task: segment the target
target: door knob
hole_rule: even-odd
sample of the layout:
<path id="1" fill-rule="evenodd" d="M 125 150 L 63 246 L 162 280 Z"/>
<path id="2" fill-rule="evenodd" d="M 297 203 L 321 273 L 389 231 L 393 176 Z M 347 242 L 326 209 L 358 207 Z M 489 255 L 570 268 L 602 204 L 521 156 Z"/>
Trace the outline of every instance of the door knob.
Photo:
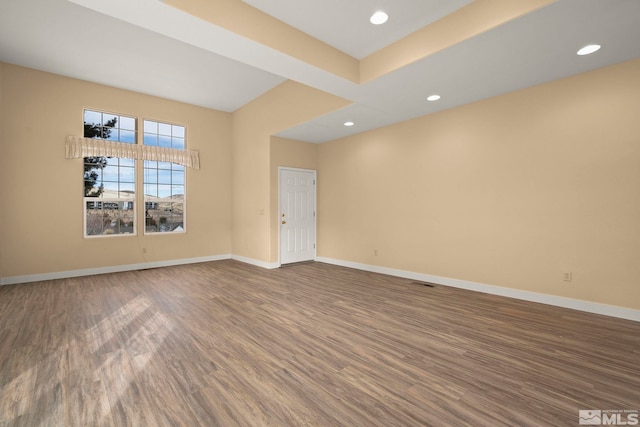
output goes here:
<path id="1" fill-rule="evenodd" d="M 286 224 L 286 220 L 285 222 L 283 219 L 282 224 Z"/>

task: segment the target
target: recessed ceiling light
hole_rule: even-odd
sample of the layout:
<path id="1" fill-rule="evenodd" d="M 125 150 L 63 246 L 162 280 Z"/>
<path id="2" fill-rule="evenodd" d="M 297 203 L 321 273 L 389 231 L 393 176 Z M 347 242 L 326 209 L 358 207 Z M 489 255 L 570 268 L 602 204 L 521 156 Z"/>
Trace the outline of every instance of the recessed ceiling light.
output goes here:
<path id="1" fill-rule="evenodd" d="M 434 94 L 427 97 L 428 102 L 429 101 L 436 101 L 440 99 L 441 97 L 440 95 Z"/>
<path id="2" fill-rule="evenodd" d="M 388 14 L 382 11 L 376 11 L 370 18 L 370 22 L 375 25 L 380 25 L 386 23 L 389 18 Z"/>
<path id="3" fill-rule="evenodd" d="M 355 123 L 351 121 L 348 121 L 344 123 L 344 127 L 345 126 L 349 127 L 354 126 Z"/>
<path id="4" fill-rule="evenodd" d="M 588 55 L 597 51 L 601 48 L 601 46 L 596 44 L 592 44 L 585 46 L 577 51 L 577 55 Z"/>

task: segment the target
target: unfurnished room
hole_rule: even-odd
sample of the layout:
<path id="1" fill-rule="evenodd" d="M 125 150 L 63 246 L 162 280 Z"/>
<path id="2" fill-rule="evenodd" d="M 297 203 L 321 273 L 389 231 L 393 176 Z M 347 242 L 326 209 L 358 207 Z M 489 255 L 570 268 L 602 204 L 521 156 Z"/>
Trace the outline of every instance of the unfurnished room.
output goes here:
<path id="1" fill-rule="evenodd" d="M 640 0 L 0 0 L 0 426 L 559 426 L 640 424 Z"/>

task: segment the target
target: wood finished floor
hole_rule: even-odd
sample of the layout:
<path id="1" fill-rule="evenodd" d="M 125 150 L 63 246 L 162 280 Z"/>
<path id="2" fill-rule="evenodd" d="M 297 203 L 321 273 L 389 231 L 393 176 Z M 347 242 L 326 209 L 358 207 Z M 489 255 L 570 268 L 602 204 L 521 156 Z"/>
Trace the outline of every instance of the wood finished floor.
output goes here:
<path id="1" fill-rule="evenodd" d="M 640 409 L 640 323 L 627 321 L 440 286 L 430 288 L 401 279 L 317 263 L 265 270 L 230 260 L 192 265 L 0 287 L 0 426 L 394 426 L 577 426 L 579 409 Z"/>

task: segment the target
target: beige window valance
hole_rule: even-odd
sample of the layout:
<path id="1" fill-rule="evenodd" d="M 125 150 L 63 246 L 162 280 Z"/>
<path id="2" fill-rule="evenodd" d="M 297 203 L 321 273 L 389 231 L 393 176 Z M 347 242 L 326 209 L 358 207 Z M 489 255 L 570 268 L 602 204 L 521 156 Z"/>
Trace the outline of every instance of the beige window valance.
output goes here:
<path id="1" fill-rule="evenodd" d="M 71 136 L 68 136 L 66 143 L 66 158 L 69 159 L 89 157 L 117 157 L 146 160 L 169 162 L 180 164 L 184 166 L 196 169 L 200 169 L 199 155 L 198 151 L 178 149 L 118 142 L 106 140 Z"/>

